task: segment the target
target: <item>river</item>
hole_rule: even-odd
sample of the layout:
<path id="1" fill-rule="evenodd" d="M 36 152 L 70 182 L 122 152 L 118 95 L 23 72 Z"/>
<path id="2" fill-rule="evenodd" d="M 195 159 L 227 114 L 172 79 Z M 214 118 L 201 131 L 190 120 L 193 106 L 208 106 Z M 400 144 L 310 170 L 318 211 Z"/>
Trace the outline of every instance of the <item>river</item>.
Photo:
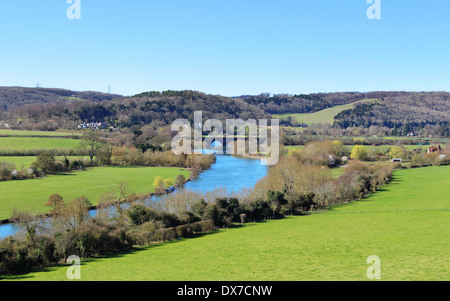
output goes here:
<path id="1" fill-rule="evenodd" d="M 245 188 L 250 188 L 254 186 L 256 182 L 267 174 L 268 167 L 261 164 L 260 160 L 239 158 L 228 155 L 216 155 L 216 163 L 211 166 L 211 168 L 200 173 L 199 177 L 187 183 L 184 188 L 189 190 L 201 192 L 207 192 L 212 191 L 217 188 L 222 188 L 230 192 L 238 192 Z M 10 224 L 0 225 L 0 239 L 13 235 L 21 229 L 16 224 L 12 223 Z M 91 211 L 91 215 L 95 215 L 95 211 Z"/>

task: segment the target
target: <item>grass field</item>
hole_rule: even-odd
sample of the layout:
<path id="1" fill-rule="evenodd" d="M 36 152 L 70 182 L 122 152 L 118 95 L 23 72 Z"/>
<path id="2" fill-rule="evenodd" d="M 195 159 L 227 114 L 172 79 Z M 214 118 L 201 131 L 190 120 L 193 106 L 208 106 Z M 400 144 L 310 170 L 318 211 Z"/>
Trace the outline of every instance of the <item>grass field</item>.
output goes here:
<path id="1" fill-rule="evenodd" d="M 80 140 L 73 139 L 55 138 L 24 137 L 0 137 L 0 150 L 21 150 L 44 149 L 72 149 L 79 148 L 80 144 Z"/>
<path id="2" fill-rule="evenodd" d="M 15 164 L 17 170 L 25 167 L 30 167 L 33 162 L 35 162 L 37 157 L 35 156 L 0 156 L 0 162 L 6 162 Z"/>
<path id="3" fill-rule="evenodd" d="M 449 196 L 450 166 L 395 171 L 393 182 L 361 201 L 336 207 L 326 212 L 300 217 L 294 217 L 255 224 L 248 224 L 241 228 L 221 230 L 201 237 L 136 249 L 132 252 L 113 256 L 86 260 L 82 262 L 81 275 L 83 281 L 100 280 L 200 280 L 213 281 L 236 280 L 242 281 L 255 280 L 281 281 L 308 280 L 368 280 L 366 275 L 369 265 L 365 262 L 370 255 L 378 255 L 381 260 L 381 280 L 449 280 L 450 260 L 450 200 Z M 65 280 L 67 267 L 59 266 L 12 278 L 28 280 Z"/>
<path id="4" fill-rule="evenodd" d="M 344 105 L 336 106 L 319 111 L 314 113 L 300 114 L 290 114 L 274 115 L 274 118 L 284 119 L 290 116 L 296 120 L 305 124 L 310 125 L 314 123 L 334 123 L 334 117 L 341 112 L 345 110 L 352 109 L 355 104 L 359 103 L 370 102 L 374 102 L 378 100 L 374 99 L 365 99 L 360 101 Z"/>
<path id="5" fill-rule="evenodd" d="M 59 137 L 77 135 L 82 135 L 78 132 L 70 132 L 54 131 L 50 132 L 46 131 L 30 131 L 14 130 L 10 130 L 0 129 L 0 136 L 19 137 Z"/>
<path id="6" fill-rule="evenodd" d="M 93 204 L 97 204 L 101 196 L 116 186 L 120 182 L 127 184 L 130 193 L 135 192 L 139 194 L 143 194 L 153 192 L 153 180 L 158 176 L 174 179 L 181 174 L 188 178 L 189 172 L 178 168 L 148 167 L 137 168 L 129 167 L 99 167 L 85 171 L 70 173 L 29 180 L 0 182 L 0 220 L 11 217 L 12 210 L 15 208 L 42 213 L 47 212 L 48 208 L 45 205 L 50 195 L 57 193 L 63 196 L 65 200 L 70 200 L 82 196 L 86 196 Z"/>

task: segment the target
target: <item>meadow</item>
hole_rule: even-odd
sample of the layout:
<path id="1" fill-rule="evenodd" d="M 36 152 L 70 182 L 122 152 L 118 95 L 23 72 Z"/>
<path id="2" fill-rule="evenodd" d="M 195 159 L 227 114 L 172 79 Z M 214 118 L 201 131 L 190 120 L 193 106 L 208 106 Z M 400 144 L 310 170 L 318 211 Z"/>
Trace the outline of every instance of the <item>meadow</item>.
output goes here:
<path id="1" fill-rule="evenodd" d="M 33 162 L 35 162 L 37 157 L 35 156 L 0 156 L 0 162 L 4 162 L 11 163 L 15 164 L 16 169 L 19 169 L 26 168 L 30 167 Z"/>
<path id="2" fill-rule="evenodd" d="M 116 255 L 84 260 L 81 267 L 82 281 L 109 280 L 152 280 L 193 281 L 197 280 L 214 281 L 237 280 L 242 281 L 259 280 L 275 281 L 316 280 L 367 280 L 367 270 L 370 265 L 366 261 L 369 256 L 376 255 L 381 258 L 381 280 L 449 280 L 450 260 L 449 254 L 450 246 L 450 185 L 450 166 L 400 170 L 396 171 L 392 182 L 377 192 L 359 201 L 334 207 L 327 211 L 306 216 L 292 216 L 284 219 L 250 224 L 236 228 L 221 230 L 197 238 L 159 244 L 148 247 L 136 248 L 131 252 Z M 11 277 L 8 279 L 37 280 L 66 280 L 67 266 L 57 266 L 24 275 Z"/>
<path id="3" fill-rule="evenodd" d="M 0 151 L 16 150 L 20 151 L 22 150 L 45 149 L 75 149 L 80 147 L 80 140 L 76 139 L 52 138 L 30 137 L 0 137 Z"/>
<path id="4" fill-rule="evenodd" d="M 10 218 L 14 208 L 39 213 L 44 213 L 48 212 L 49 208 L 45 206 L 50 195 L 57 193 L 64 197 L 65 200 L 70 200 L 82 196 L 87 197 L 94 205 L 98 203 L 101 196 L 117 186 L 121 182 L 127 185 L 129 193 L 146 194 L 154 192 L 153 183 L 154 179 L 158 176 L 174 179 L 181 174 L 189 179 L 189 171 L 178 168 L 150 167 L 96 167 L 85 171 L 81 171 L 49 176 L 44 178 L 31 179 L 27 180 L 0 182 L 0 220 Z"/>
<path id="5" fill-rule="evenodd" d="M 82 135 L 78 132 L 72 131 L 73 132 L 67 131 L 30 131 L 18 130 L 0 129 L 0 136 L 3 137 L 7 136 L 8 137 L 65 137 L 75 135 Z"/>
<path id="6" fill-rule="evenodd" d="M 316 123 L 328 123 L 333 124 L 335 116 L 341 112 L 345 110 L 352 109 L 356 103 L 374 102 L 378 100 L 375 99 L 366 99 L 345 105 L 336 106 L 322 110 L 317 112 L 311 113 L 290 114 L 274 115 L 274 118 L 284 119 L 288 117 L 291 117 L 299 122 L 309 125 Z"/>

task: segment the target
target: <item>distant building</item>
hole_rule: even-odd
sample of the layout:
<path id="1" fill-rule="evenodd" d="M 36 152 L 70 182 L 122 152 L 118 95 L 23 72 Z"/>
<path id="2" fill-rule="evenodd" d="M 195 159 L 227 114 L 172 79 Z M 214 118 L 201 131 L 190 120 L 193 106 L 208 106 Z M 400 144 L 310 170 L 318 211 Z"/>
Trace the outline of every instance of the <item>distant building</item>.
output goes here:
<path id="1" fill-rule="evenodd" d="M 98 130 L 105 129 L 109 127 L 109 123 L 105 122 L 93 122 L 89 123 L 81 123 L 78 125 L 78 129 L 83 129 Z"/>
<path id="2" fill-rule="evenodd" d="M 402 163 L 402 158 L 392 158 L 392 162 L 395 163 Z"/>

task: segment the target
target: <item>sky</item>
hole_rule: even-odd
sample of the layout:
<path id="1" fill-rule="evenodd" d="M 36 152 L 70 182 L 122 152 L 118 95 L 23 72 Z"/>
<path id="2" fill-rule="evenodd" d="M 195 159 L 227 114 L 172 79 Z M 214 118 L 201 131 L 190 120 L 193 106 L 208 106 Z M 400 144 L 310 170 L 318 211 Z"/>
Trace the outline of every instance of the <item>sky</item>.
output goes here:
<path id="1" fill-rule="evenodd" d="M 450 91 L 450 0 L 368 0 L 380 2 L 381 19 L 368 19 L 367 11 L 373 5 L 364 0 L 166 0 L 29 0 L 13 1 L 1 0 L 0 8 L 0 86 L 36 86 L 76 90 L 108 92 L 126 95 L 132 95 L 146 91 L 181 90 L 193 90 L 226 96 L 253 95 L 263 93 L 287 93 L 291 94 L 354 91 Z M 80 1 L 80 19 L 69 19 L 67 13 L 72 4 L 65 2 Z"/>

